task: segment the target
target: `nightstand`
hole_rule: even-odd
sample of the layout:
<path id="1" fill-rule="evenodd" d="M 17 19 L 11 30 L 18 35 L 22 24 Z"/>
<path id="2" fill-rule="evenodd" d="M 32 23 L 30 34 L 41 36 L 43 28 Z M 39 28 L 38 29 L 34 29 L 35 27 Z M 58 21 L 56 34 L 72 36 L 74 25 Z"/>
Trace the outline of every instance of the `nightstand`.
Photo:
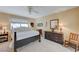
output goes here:
<path id="1" fill-rule="evenodd" d="M 0 43 L 8 41 L 8 33 L 2 33 L 4 34 L 0 34 Z"/>

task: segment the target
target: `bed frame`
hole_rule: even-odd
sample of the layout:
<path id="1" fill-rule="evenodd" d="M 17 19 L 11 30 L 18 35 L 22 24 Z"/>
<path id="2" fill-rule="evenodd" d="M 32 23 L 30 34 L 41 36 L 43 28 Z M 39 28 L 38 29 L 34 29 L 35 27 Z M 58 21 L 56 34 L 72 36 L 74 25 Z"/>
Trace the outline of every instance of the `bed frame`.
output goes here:
<path id="1" fill-rule="evenodd" d="M 16 41 L 17 37 L 17 35 L 16 37 L 17 32 L 14 32 L 14 52 L 17 52 L 17 48 L 19 48 L 23 46 L 28 44 L 29 43 L 33 42 L 37 40 L 39 40 L 39 42 L 41 42 L 40 37 L 40 35 L 32 36 L 34 37 L 25 38 L 21 40 Z"/>

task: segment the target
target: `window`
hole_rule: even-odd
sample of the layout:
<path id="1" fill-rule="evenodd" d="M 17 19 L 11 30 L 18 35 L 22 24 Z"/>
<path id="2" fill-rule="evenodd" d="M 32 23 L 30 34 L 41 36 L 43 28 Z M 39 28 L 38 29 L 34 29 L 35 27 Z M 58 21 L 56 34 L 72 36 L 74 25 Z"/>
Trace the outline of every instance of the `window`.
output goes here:
<path id="1" fill-rule="evenodd" d="M 30 25 L 26 24 L 21 24 L 21 27 L 28 27 Z"/>
<path id="2" fill-rule="evenodd" d="M 14 28 L 12 29 L 16 28 L 25 27 L 29 27 L 29 24 L 25 23 L 11 23 L 11 28 Z"/>
<path id="3" fill-rule="evenodd" d="M 20 26 L 20 24 L 16 23 L 11 23 L 11 27 L 14 28 L 19 28 Z"/>

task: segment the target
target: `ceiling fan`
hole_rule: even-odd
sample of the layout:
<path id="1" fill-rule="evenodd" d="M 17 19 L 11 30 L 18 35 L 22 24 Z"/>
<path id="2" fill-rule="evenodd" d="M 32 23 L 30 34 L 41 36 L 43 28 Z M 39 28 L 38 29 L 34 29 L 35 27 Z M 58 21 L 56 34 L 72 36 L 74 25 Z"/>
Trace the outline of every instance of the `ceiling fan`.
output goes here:
<path id="1" fill-rule="evenodd" d="M 39 12 L 35 10 L 34 10 L 33 6 L 28 6 L 28 10 L 29 14 L 35 13 L 38 14 Z"/>

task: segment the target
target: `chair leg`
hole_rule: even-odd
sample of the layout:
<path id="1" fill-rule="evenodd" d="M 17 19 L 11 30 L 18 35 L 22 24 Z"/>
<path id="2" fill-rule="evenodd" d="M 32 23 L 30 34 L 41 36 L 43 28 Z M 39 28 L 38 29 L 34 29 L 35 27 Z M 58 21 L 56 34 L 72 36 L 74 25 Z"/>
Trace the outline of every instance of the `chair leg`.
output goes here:
<path id="1" fill-rule="evenodd" d="M 78 45 L 75 45 L 75 53 L 78 49 Z"/>
<path id="2" fill-rule="evenodd" d="M 76 46 L 75 44 L 75 46 L 75 53 L 77 49 Z"/>

